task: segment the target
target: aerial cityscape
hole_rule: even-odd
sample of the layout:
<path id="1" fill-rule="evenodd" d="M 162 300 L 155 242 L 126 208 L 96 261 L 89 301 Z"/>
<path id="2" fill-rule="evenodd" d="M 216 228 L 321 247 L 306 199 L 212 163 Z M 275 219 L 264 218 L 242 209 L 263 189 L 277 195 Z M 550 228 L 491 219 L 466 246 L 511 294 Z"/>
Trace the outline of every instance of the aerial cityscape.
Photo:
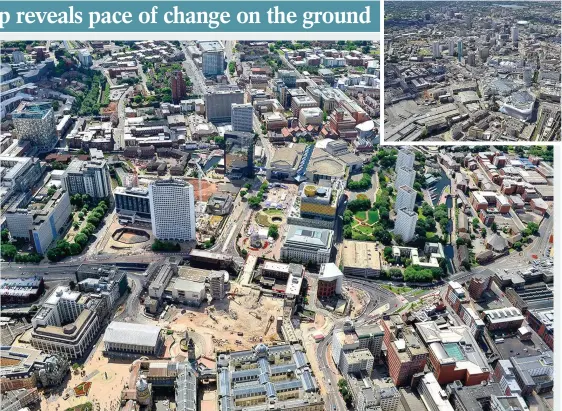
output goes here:
<path id="1" fill-rule="evenodd" d="M 389 143 L 422 141 L 449 142 L 461 141 L 496 142 L 541 142 L 560 141 L 561 131 L 560 97 L 561 91 L 561 3 L 548 1 L 508 2 L 468 1 L 464 2 L 421 1 L 384 1 L 384 40 L 385 44 L 384 69 L 384 141 Z"/>
<path id="2" fill-rule="evenodd" d="M 379 144 L 380 48 L 376 41 L 65 41 L 15 41 L 1 43 L 2 106 L 1 171 L 0 385 L 2 410 L 111 411 L 155 410 L 198 411 L 345 411 L 553 410 L 553 255 L 554 155 L 552 145 L 386 146 Z"/>

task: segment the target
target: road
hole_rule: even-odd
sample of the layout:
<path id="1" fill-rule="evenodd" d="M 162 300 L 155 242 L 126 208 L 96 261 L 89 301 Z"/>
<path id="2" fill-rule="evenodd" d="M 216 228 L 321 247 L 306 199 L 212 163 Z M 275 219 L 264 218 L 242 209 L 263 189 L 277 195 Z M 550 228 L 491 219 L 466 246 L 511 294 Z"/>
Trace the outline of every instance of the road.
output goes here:
<path id="1" fill-rule="evenodd" d="M 151 256 L 143 255 L 126 256 L 112 255 L 106 255 L 96 256 L 86 259 L 86 258 L 73 261 L 53 263 L 32 264 L 12 263 L 0 263 L 0 269 L 3 278 L 30 277 L 37 275 L 45 275 L 49 276 L 54 274 L 64 276 L 64 274 L 77 269 L 82 264 L 101 264 L 134 263 L 147 264 L 170 256 L 170 254 Z"/>
<path id="2" fill-rule="evenodd" d="M 546 215 L 539 227 L 539 236 L 535 238 L 532 244 L 524 250 L 527 256 L 531 259 L 533 254 L 540 256 L 545 256 L 545 254 L 549 248 L 550 242 L 550 238 L 553 232 L 553 225 L 554 223 L 552 215 Z"/>
<path id="3" fill-rule="evenodd" d="M 182 50 L 185 56 L 185 59 L 182 64 L 188 76 L 191 80 L 192 84 L 192 94 L 198 95 L 202 96 L 206 94 L 206 88 L 205 79 L 201 71 L 190 56 L 187 51 L 187 46 L 196 44 L 192 41 L 184 41 L 180 42 Z"/>
<path id="4" fill-rule="evenodd" d="M 325 399 L 326 409 L 329 410 L 346 410 L 347 406 L 339 392 L 337 384 L 342 375 L 334 373 L 332 370 L 335 366 L 331 356 L 331 344 L 334 330 L 338 330 L 342 328 L 345 318 L 339 318 L 334 321 L 334 327 L 317 346 L 317 359 L 319 367 L 327 383 L 327 391 Z M 361 289 L 369 294 L 370 300 L 363 312 L 355 321 L 355 325 L 362 325 L 374 321 L 370 316 L 373 311 L 389 303 L 390 308 L 389 313 L 398 309 L 405 303 L 400 298 L 391 292 L 368 280 L 346 278 L 343 285 L 350 285 Z"/>
<path id="5" fill-rule="evenodd" d="M 115 316 L 114 320 L 121 321 L 129 321 L 134 318 L 139 314 L 140 310 L 140 302 L 139 297 L 146 280 L 144 276 L 136 274 L 128 273 L 127 275 L 128 279 L 132 281 L 131 288 L 131 294 L 127 298 L 125 309 L 119 314 Z"/>
<path id="6" fill-rule="evenodd" d="M 225 50 L 225 54 L 226 64 L 227 66 L 225 72 L 226 75 L 230 84 L 235 84 L 235 81 L 230 74 L 230 72 L 228 66 L 229 62 L 236 62 L 237 58 L 237 54 L 235 50 L 234 49 L 236 44 L 236 40 L 226 40 L 224 44 Z"/>
<path id="7" fill-rule="evenodd" d="M 116 150 L 120 150 L 124 149 L 125 145 L 124 136 L 124 128 L 126 116 L 125 115 L 125 103 L 127 99 L 127 95 L 129 94 L 133 87 L 129 87 L 120 97 L 118 103 L 117 111 L 119 120 L 118 126 L 114 128 L 114 135 L 115 145 Z"/>
<path id="8" fill-rule="evenodd" d="M 217 239 L 215 244 L 209 251 L 217 252 L 234 256 L 238 256 L 238 253 L 236 249 L 236 243 L 238 239 L 238 234 L 242 229 L 248 215 L 250 211 L 249 206 L 247 201 L 242 201 L 242 199 L 239 195 L 234 202 L 234 208 Z M 257 180 L 261 184 L 259 180 Z"/>

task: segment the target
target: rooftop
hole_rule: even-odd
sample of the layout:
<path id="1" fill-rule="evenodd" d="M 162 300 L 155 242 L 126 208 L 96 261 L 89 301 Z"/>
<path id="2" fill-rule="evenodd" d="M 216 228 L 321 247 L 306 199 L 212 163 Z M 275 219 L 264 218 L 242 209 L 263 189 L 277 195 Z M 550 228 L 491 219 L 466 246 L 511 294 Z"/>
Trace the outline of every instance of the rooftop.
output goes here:
<path id="1" fill-rule="evenodd" d="M 156 346 L 161 331 L 160 327 L 142 324 L 119 322 L 113 321 L 106 329 L 103 341 L 118 344 L 123 344 L 149 346 Z"/>
<path id="2" fill-rule="evenodd" d="M 343 262 L 345 267 L 349 267 L 369 269 L 375 270 L 377 271 L 381 269 L 381 263 L 380 256 L 375 243 L 358 241 L 344 240 L 343 255 Z"/>
<path id="3" fill-rule="evenodd" d="M 294 225 L 289 225 L 286 236 L 285 245 L 289 245 L 297 247 L 300 245 L 304 245 L 309 247 L 326 248 L 330 248 L 332 245 L 332 241 L 334 232 L 332 230 Z"/>
<path id="4" fill-rule="evenodd" d="M 479 347 L 470 329 L 466 325 L 458 326 L 453 326 L 446 328 L 439 327 L 436 322 L 432 321 L 417 323 L 416 327 L 420 336 L 429 349 L 441 364 L 455 362 L 458 369 L 466 369 L 472 374 L 490 372 L 490 368 L 486 357 Z"/>
<path id="5" fill-rule="evenodd" d="M 222 43 L 219 41 L 199 41 L 198 44 L 202 52 L 217 52 L 224 51 L 224 47 Z"/>

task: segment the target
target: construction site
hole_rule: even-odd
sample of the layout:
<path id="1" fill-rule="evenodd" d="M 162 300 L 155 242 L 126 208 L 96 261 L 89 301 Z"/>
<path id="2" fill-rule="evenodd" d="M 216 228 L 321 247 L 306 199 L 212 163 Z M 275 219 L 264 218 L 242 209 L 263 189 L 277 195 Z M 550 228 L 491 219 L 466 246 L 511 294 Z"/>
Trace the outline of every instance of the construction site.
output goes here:
<path id="1" fill-rule="evenodd" d="M 196 335 L 200 338 L 194 338 L 196 346 L 196 351 L 206 356 L 213 357 L 216 351 L 249 349 L 260 342 L 270 343 L 282 340 L 277 323 L 277 318 L 282 316 L 283 304 L 283 299 L 270 297 L 264 295 L 258 291 L 248 288 L 235 289 L 229 293 L 226 299 L 215 301 L 214 304 L 195 309 L 191 307 L 187 310 L 177 307 L 169 308 L 165 317 L 163 326 L 177 332 L 187 331 L 190 336 Z"/>

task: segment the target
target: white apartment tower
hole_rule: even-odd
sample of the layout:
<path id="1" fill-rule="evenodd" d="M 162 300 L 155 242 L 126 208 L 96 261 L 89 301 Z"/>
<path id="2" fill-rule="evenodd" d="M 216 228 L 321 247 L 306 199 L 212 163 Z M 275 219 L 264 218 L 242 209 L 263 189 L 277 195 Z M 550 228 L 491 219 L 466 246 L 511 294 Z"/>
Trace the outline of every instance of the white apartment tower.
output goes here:
<path id="1" fill-rule="evenodd" d="M 409 167 L 401 167 L 397 169 L 397 174 L 395 184 L 396 190 L 398 187 L 405 186 L 413 187 L 415 179 L 416 173 L 414 169 Z"/>
<path id="2" fill-rule="evenodd" d="M 82 49 L 80 50 L 79 50 L 77 55 L 80 63 L 82 67 L 86 67 L 87 68 L 93 65 L 93 61 L 92 57 L 88 49 Z"/>
<path id="3" fill-rule="evenodd" d="M 518 43 L 519 35 L 519 31 L 518 26 L 513 26 L 511 30 L 512 43 L 515 45 L 519 44 Z"/>
<path id="4" fill-rule="evenodd" d="M 253 132 L 253 107 L 251 103 L 245 104 L 232 104 L 231 114 L 232 131 Z"/>
<path id="5" fill-rule="evenodd" d="M 434 42 L 432 45 L 432 52 L 433 58 L 440 58 L 441 56 L 440 46 L 439 42 Z"/>
<path id="6" fill-rule="evenodd" d="M 413 168 L 414 163 L 415 159 L 415 153 L 408 149 L 402 149 L 398 151 L 398 154 L 395 167 L 395 171 L 398 172 L 399 168 L 404 167 L 409 168 Z"/>
<path id="7" fill-rule="evenodd" d="M 403 185 L 398 187 L 395 205 L 395 211 L 397 212 L 401 209 L 406 209 L 409 211 L 413 211 L 415 203 L 417 193 L 414 189 L 408 186 Z"/>
<path id="8" fill-rule="evenodd" d="M 149 187 L 149 197 L 151 212 L 152 229 L 156 238 L 162 240 L 185 241 L 195 240 L 196 223 L 195 214 L 195 209 L 194 190 L 192 185 L 186 182 L 179 180 L 170 179 L 168 180 L 159 180 L 151 183 Z"/>
<path id="9" fill-rule="evenodd" d="M 394 234 L 402 237 L 403 241 L 407 243 L 413 239 L 415 234 L 415 230 L 418 217 L 416 212 L 412 211 L 402 208 L 397 211 L 397 215 L 395 223 Z"/>

